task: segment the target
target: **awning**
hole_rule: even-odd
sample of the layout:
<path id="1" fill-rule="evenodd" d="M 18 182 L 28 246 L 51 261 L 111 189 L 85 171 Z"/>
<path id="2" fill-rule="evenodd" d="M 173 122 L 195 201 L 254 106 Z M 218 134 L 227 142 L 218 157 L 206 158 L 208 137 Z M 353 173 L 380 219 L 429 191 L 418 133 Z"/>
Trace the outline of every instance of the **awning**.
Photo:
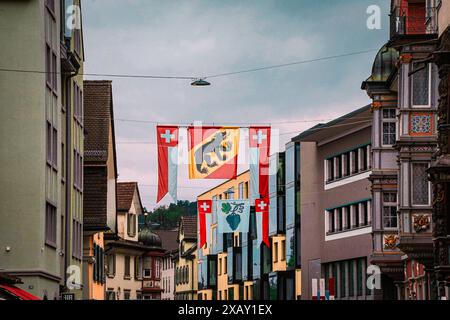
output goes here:
<path id="1" fill-rule="evenodd" d="M 6 290 L 6 291 L 22 300 L 41 300 L 41 299 L 19 288 L 13 286 L 7 285 L 0 285 L 0 288 Z"/>

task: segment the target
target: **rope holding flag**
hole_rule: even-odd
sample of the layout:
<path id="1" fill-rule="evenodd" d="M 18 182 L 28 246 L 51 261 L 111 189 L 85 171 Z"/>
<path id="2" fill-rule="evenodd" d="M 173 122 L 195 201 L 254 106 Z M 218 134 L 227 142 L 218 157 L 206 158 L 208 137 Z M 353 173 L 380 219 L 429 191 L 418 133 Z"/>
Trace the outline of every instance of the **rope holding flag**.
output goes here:
<path id="1" fill-rule="evenodd" d="M 157 137 L 158 159 L 158 187 L 157 204 L 164 198 L 168 192 L 176 203 L 177 200 L 177 180 L 178 152 L 179 130 L 178 126 L 157 126 Z"/>

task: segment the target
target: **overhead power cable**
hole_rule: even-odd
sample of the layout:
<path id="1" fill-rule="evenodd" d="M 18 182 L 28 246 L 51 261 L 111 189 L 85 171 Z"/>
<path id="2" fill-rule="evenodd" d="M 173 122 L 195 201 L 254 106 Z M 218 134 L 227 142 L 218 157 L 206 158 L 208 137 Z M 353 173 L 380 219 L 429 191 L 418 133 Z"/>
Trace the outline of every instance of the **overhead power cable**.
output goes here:
<path id="1" fill-rule="evenodd" d="M 207 75 L 203 77 L 189 76 L 180 76 L 158 75 L 149 75 L 127 74 L 105 73 L 79 73 L 80 76 L 100 77 L 115 78 L 125 78 L 148 79 L 164 79 L 191 80 L 213 78 L 222 77 L 239 74 L 260 71 L 281 68 L 290 66 L 310 63 L 327 60 L 363 54 L 376 51 L 380 49 L 371 49 L 369 50 L 359 51 L 336 55 L 304 60 L 281 64 L 259 67 L 243 70 L 218 74 Z M 14 68 L 0 67 L 0 72 L 32 73 L 37 74 L 44 74 L 48 73 L 55 74 L 66 74 L 58 71 L 31 70 Z"/>
<path id="2" fill-rule="evenodd" d="M 311 131 L 311 132 L 329 128 L 340 127 L 358 124 L 369 123 L 373 121 L 371 120 L 360 120 L 362 121 L 358 121 L 346 123 L 327 126 L 325 127 L 311 128 L 305 131 Z M 115 143 L 118 144 L 155 144 L 158 142 L 154 141 L 119 141 Z M 289 132 L 284 132 L 277 134 L 280 136 L 292 134 L 299 134 L 299 131 L 291 131 Z"/>

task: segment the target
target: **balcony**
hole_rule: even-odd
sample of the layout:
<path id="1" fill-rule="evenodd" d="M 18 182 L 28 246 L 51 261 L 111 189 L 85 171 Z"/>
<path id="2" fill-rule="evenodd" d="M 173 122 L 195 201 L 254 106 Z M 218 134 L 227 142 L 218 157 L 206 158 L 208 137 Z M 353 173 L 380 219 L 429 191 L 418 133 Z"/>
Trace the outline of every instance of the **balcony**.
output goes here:
<path id="1" fill-rule="evenodd" d="M 436 7 L 426 7 L 424 3 L 409 3 L 408 5 L 396 6 L 392 10 L 390 16 L 390 30 L 391 38 L 395 38 L 399 36 L 434 35 L 438 33 L 437 12 Z"/>

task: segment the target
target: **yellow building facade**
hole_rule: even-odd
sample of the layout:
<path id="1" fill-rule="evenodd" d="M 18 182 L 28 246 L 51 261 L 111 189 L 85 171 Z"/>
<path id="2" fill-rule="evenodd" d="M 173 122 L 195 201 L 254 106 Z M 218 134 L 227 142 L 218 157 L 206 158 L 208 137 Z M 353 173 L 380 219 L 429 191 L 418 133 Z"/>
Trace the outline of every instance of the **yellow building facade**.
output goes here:
<path id="1" fill-rule="evenodd" d="M 205 300 L 240 300 L 250 296 L 242 294 L 244 285 L 229 284 L 228 273 L 228 256 L 227 252 L 221 252 L 217 254 L 217 267 L 215 271 L 215 275 L 216 283 L 213 288 L 205 288 L 198 291 L 198 298 Z M 198 196 L 197 201 L 206 200 L 241 199 L 249 199 L 249 188 L 250 172 L 246 171 L 233 179 L 231 179 L 217 186 Z M 206 230 L 208 234 L 207 238 L 215 241 L 215 245 L 208 243 L 200 248 L 202 256 L 206 257 L 215 253 L 212 249 L 217 243 L 217 238 L 222 235 L 217 234 L 217 223 L 213 218 L 210 230 Z M 233 247 L 239 247 L 241 242 L 240 233 L 233 233 Z M 248 281 L 247 285 L 251 290 L 252 282 Z"/>

